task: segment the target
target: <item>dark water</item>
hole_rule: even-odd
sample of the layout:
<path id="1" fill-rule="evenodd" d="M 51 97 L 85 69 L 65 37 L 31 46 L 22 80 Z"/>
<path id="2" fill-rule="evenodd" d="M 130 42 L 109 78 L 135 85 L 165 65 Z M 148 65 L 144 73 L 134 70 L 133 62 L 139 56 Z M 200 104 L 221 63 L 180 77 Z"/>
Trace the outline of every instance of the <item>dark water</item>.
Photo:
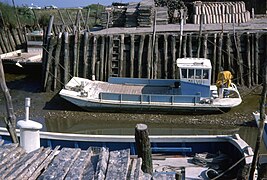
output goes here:
<path id="1" fill-rule="evenodd" d="M 226 114 L 209 116 L 192 116 L 149 114 L 141 114 L 109 113 L 91 113 L 85 112 L 60 98 L 56 93 L 44 93 L 40 92 L 41 88 L 40 83 L 40 77 L 36 76 L 20 74 L 6 74 L 7 85 L 11 94 L 15 112 L 18 118 L 24 118 L 24 101 L 25 97 L 31 97 L 32 105 L 30 112 L 30 117 L 42 123 L 45 131 L 73 133 L 92 134 L 123 135 L 134 135 L 134 129 L 137 123 L 144 123 L 148 125 L 150 135 L 211 135 L 234 134 L 238 133 L 251 147 L 254 147 L 256 142 L 258 130 L 252 118 L 251 113 L 256 110 L 258 105 L 259 93 L 253 93 L 251 89 L 245 92 L 250 95 L 244 96 L 242 105 L 236 108 L 232 111 Z M 225 119 L 225 121 L 229 122 L 229 118 L 234 120 L 238 119 L 238 122 L 249 122 L 241 125 L 236 123 L 230 126 L 219 126 L 216 124 L 223 124 Z M 1 93 L 0 98 L 0 106 L 1 112 L 0 116 L 2 120 L 5 115 L 5 105 L 3 97 Z M 262 153 L 267 153 L 264 145 L 262 145 L 260 151 Z M 3 120 L 0 125 L 4 127 Z M 242 115 L 246 112 L 250 115 Z M 177 122 L 182 120 L 185 123 Z M 189 125 L 185 122 L 190 121 Z M 214 121 L 210 121 L 210 119 L 214 119 Z"/>

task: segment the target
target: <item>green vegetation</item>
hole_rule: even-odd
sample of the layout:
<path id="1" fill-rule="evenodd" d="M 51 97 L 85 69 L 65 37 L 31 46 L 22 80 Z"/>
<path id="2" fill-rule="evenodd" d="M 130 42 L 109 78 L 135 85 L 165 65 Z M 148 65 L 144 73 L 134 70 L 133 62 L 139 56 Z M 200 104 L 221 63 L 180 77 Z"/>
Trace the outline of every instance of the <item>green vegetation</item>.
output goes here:
<path id="1" fill-rule="evenodd" d="M 100 21 L 101 14 L 104 10 L 106 8 L 102 5 L 98 4 L 92 4 L 90 5 L 89 5 L 83 9 L 43 9 L 39 10 L 39 9 L 32 10 L 27 7 L 20 7 L 16 8 L 17 13 L 20 24 L 21 24 L 23 28 L 24 26 L 33 27 L 33 28 L 37 26 L 37 22 L 41 27 L 47 26 L 48 23 L 51 15 L 55 16 L 54 17 L 54 24 L 63 24 L 63 22 L 67 25 L 72 25 L 72 23 L 75 23 L 78 12 L 78 11 L 82 12 L 80 14 L 81 25 L 86 20 L 88 9 L 90 9 L 90 14 L 88 23 L 90 28 L 91 26 L 97 25 Z M 19 27 L 19 24 L 16 16 L 15 9 L 14 7 L 4 3 L 0 2 L 0 10 L 2 13 L 2 17 L 0 13 L 0 27 L 4 27 L 15 28 Z M 63 21 L 62 20 L 60 16 L 60 14 L 62 15 L 63 19 Z"/>

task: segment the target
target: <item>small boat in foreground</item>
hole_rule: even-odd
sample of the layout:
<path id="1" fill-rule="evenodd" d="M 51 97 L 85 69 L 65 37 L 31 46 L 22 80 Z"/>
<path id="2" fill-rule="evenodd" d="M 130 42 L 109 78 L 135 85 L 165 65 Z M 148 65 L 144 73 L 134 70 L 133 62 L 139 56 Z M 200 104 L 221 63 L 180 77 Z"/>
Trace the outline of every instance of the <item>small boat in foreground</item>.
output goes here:
<path id="1" fill-rule="evenodd" d="M 85 79 L 86 78 L 73 77 L 60 92 L 60 96 L 72 103 L 84 109 L 89 110 L 109 109 L 110 110 L 141 110 L 150 111 L 154 110 L 159 111 L 192 112 L 197 111 L 201 113 L 212 112 L 224 112 L 229 110 L 233 107 L 238 106 L 242 101 L 238 90 L 235 84 L 231 82 L 232 74 L 228 71 L 221 72 L 218 77 L 220 77 L 215 85 L 211 85 L 211 68 L 212 68 L 210 60 L 202 58 L 179 58 L 177 61 L 178 70 L 180 79 L 155 79 L 133 78 L 126 78 L 110 77 L 107 82 Z"/>
<path id="2" fill-rule="evenodd" d="M 266 148 L 267 150 L 267 120 L 266 119 L 264 123 L 263 136 L 263 140 Z M 260 113 L 256 111 L 257 112 L 253 112 L 253 115 L 255 119 L 257 125 L 259 128 L 260 118 Z"/>
<path id="3" fill-rule="evenodd" d="M 235 179 L 244 169 L 249 168 L 252 162 L 253 154 L 252 148 L 236 134 L 237 135 L 190 135 L 182 136 L 178 135 L 164 136 L 149 136 L 151 145 L 154 172 L 162 172 L 163 166 L 168 173 L 175 171 L 173 170 L 183 169 L 185 179 L 208 179 L 209 174 L 215 173 L 217 175 L 225 173 L 223 179 Z M 103 135 L 69 134 L 64 133 L 42 132 L 41 130 L 40 134 L 41 142 L 41 146 L 54 148 L 59 145 L 62 147 L 79 148 L 85 150 L 91 147 L 107 147 L 111 151 L 130 149 L 130 155 L 136 155 L 135 138 L 134 136 L 111 135 Z M 4 139 L 6 143 L 10 140 L 9 134 L 5 128 L 0 128 L 0 138 Z M 18 131 L 17 130 L 19 136 L 19 129 Z"/>

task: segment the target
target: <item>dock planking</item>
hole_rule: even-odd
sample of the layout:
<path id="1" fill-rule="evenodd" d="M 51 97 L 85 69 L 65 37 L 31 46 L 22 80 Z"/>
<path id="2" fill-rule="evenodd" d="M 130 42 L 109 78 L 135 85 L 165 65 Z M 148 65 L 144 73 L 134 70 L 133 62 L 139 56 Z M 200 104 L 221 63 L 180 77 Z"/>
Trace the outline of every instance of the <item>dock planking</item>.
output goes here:
<path id="1" fill-rule="evenodd" d="M 53 150 L 49 148 L 44 148 L 42 147 L 27 154 L 18 144 L 4 144 L 0 146 L 0 156 L 1 160 L 0 171 L 1 179 L 78 179 L 138 179 L 144 177 L 151 177 L 148 175 L 144 175 L 141 169 L 142 160 L 139 158 L 134 158 L 130 156 L 130 150 L 128 149 L 113 151 L 109 151 L 109 149 L 105 147 L 91 147 L 86 150 L 82 150 L 78 148 L 63 148 L 59 150 L 59 146 Z"/>

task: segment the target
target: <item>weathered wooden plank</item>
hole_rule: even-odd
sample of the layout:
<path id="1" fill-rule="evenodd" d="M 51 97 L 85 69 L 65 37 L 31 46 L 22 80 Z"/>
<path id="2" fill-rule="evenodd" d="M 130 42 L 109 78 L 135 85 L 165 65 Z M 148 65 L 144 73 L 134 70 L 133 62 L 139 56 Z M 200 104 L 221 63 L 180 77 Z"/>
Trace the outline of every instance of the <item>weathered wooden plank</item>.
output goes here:
<path id="1" fill-rule="evenodd" d="M 42 172 L 44 170 L 45 170 L 53 159 L 56 154 L 57 154 L 58 150 L 60 147 L 61 146 L 56 146 L 54 149 L 47 157 L 42 163 L 31 175 L 28 179 L 29 180 L 33 180 L 37 179 Z"/>
<path id="2" fill-rule="evenodd" d="M 192 50 L 192 33 L 190 33 L 188 39 L 188 51 L 189 57 L 193 57 Z"/>
<path id="3" fill-rule="evenodd" d="M 106 175 L 106 173 L 108 166 L 109 153 L 109 149 L 104 147 L 102 147 L 100 151 L 99 157 L 99 161 L 98 161 L 95 174 L 94 179 L 96 180 L 100 180 L 105 179 Z"/>
<path id="4" fill-rule="evenodd" d="M 8 48 L 7 50 L 3 37 L 2 33 L 4 32 L 2 31 L 0 31 L 0 45 L 3 52 L 6 53 L 8 52 Z"/>
<path id="5" fill-rule="evenodd" d="M 6 144 L 2 146 L 1 144 L 0 149 L 0 162 L 2 159 L 3 158 L 9 153 L 14 150 L 18 147 L 18 144 L 16 143 L 9 143 L 11 144 Z"/>
<path id="6" fill-rule="evenodd" d="M 138 180 L 141 179 L 141 178 L 143 174 L 142 169 L 141 171 L 142 159 L 140 158 L 136 158 L 138 159 L 132 159 L 132 163 L 130 175 L 129 175 L 130 177 L 126 179 L 134 180 Z"/>
<path id="7" fill-rule="evenodd" d="M 12 168 L 13 167 L 15 166 L 17 162 L 26 155 L 26 152 L 20 147 L 17 148 L 9 153 L 9 154 L 6 155 L 4 159 L 1 159 L 0 172 L 0 177 L 2 177 L 2 176 L 7 174 Z"/>
<path id="8" fill-rule="evenodd" d="M 123 180 L 126 179 L 127 175 L 130 158 L 130 149 L 126 149 L 126 150 L 115 151 L 111 151 L 110 154 L 107 171 L 106 178 L 107 179 L 119 179 Z"/>
<path id="9" fill-rule="evenodd" d="M 65 178 L 65 180 L 80 179 L 82 179 L 83 175 L 84 172 L 86 167 L 90 162 L 91 158 L 91 153 L 92 155 L 91 149 L 86 150 L 88 151 L 81 151 L 80 155 L 77 158 L 73 165 L 68 172 Z"/>
<path id="10" fill-rule="evenodd" d="M 45 148 L 36 158 L 32 163 L 27 166 L 27 168 L 26 168 L 18 175 L 17 175 L 16 179 L 21 179 L 19 180 L 25 179 L 25 180 L 29 178 L 34 172 L 43 162 L 52 151 L 51 152 L 51 148 Z"/>
<path id="11" fill-rule="evenodd" d="M 38 179 L 55 179 L 59 180 L 61 179 L 63 180 L 71 167 L 79 155 L 81 151 L 81 149 L 77 148 L 78 149 L 70 148 L 63 148 L 59 153 L 53 160 L 49 165 L 48 167 Z"/>
<path id="12" fill-rule="evenodd" d="M 13 148 L 8 149 L 10 148 L 3 148 L 3 152 L 1 153 L 0 162 L 0 167 L 5 167 L 6 165 L 7 164 L 11 164 L 12 159 L 16 157 L 16 158 L 21 156 L 25 154 L 26 153 L 25 150 L 20 147 L 14 147 L 16 148 L 11 147 Z"/>
<path id="13" fill-rule="evenodd" d="M 42 151 L 43 149 L 43 147 L 40 148 L 27 154 L 16 163 L 12 168 L 10 166 L 9 168 L 10 172 L 6 173 L 5 173 L 0 177 L 7 179 L 16 179 L 17 176 L 29 165 L 35 160 Z"/>

